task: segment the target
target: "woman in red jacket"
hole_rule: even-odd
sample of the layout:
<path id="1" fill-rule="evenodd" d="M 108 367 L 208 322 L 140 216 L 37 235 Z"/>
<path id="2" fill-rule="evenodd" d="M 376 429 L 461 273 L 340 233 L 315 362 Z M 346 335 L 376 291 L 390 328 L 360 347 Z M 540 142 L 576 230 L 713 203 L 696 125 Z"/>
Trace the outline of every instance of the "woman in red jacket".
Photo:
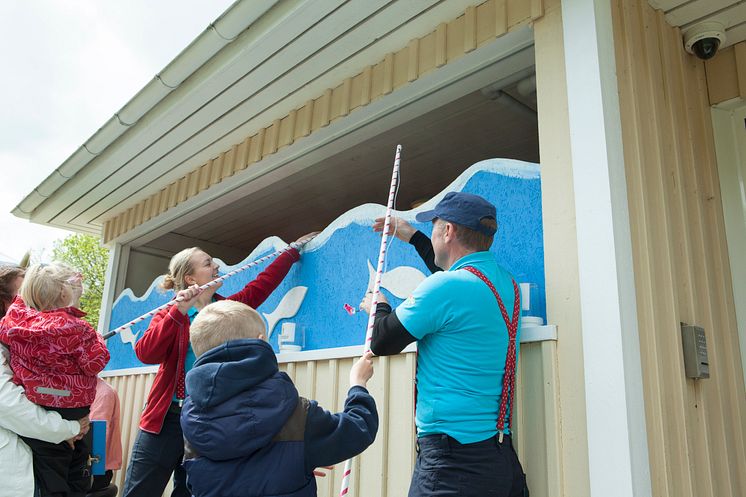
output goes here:
<path id="1" fill-rule="evenodd" d="M 153 317 L 148 328 L 135 345 L 136 356 L 144 363 L 160 365 L 141 416 L 140 429 L 133 447 L 124 485 L 123 497 L 154 497 L 162 494 L 172 473 L 174 484 L 173 497 L 191 496 L 186 486 L 186 477 L 182 466 L 183 452 L 183 437 L 179 419 L 183 400 L 188 393 L 185 389 L 185 375 L 192 367 L 196 359 L 189 340 L 190 323 L 201 309 L 211 303 L 225 298 L 215 293 L 220 284 L 201 291 L 197 288 L 218 277 L 218 267 L 209 255 L 196 246 L 179 252 L 172 258 L 162 286 L 176 291 L 183 301 L 159 312 Z M 299 251 L 294 248 L 282 254 L 250 283 L 237 293 L 227 297 L 255 308 L 262 304 L 288 273 L 293 263 L 300 259 Z M 300 237 L 299 242 L 309 236 Z"/>

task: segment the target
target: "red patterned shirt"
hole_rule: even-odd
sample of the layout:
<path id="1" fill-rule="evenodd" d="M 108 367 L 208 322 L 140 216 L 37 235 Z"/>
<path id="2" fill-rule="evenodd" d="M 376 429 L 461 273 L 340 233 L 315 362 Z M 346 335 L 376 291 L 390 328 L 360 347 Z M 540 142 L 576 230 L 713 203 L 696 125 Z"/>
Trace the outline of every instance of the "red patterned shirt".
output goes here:
<path id="1" fill-rule="evenodd" d="M 0 341 L 9 347 L 11 357 L 10 364 L 14 374 L 13 382 L 24 387 L 28 399 L 39 405 L 51 407 L 68 408 L 90 406 L 95 398 L 97 374 L 105 367 L 110 357 L 104 341 L 90 325 L 80 318 L 86 313 L 74 307 L 62 308 L 42 312 L 28 307 L 17 296 L 0 323 Z"/>

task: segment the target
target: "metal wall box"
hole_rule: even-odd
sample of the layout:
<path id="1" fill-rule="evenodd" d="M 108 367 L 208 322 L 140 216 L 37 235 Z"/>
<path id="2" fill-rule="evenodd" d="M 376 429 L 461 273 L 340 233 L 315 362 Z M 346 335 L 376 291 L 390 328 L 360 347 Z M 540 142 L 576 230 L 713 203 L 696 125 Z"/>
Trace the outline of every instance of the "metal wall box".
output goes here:
<path id="1" fill-rule="evenodd" d="M 685 372 L 688 378 L 700 379 L 709 378 L 709 364 L 707 352 L 707 344 L 704 329 L 698 326 L 681 323 L 682 338 Z"/>

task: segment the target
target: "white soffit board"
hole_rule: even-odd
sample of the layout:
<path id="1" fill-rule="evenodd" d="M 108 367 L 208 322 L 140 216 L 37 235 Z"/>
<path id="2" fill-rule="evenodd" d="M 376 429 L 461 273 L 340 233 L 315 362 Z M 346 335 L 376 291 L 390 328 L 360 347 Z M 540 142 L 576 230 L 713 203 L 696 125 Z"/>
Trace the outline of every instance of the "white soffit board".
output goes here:
<path id="1" fill-rule="evenodd" d="M 44 201 L 32 214 L 32 221 L 79 230 L 95 230 L 112 214 L 137 203 L 221 152 L 242 141 L 246 136 L 313 98 L 391 52 L 405 46 L 409 40 L 431 32 L 439 23 L 458 17 L 469 5 L 481 3 L 469 0 L 401 2 L 352 0 L 347 2 L 281 2 L 191 76 L 113 144 L 103 150 L 82 170 Z"/>
<path id="2" fill-rule="evenodd" d="M 649 0 L 649 4 L 654 8 L 663 11 L 667 22 L 672 26 L 680 27 L 683 32 L 701 22 L 708 21 L 718 21 L 726 27 L 726 41 L 723 46 L 730 46 L 746 39 L 746 3 L 742 0 Z"/>

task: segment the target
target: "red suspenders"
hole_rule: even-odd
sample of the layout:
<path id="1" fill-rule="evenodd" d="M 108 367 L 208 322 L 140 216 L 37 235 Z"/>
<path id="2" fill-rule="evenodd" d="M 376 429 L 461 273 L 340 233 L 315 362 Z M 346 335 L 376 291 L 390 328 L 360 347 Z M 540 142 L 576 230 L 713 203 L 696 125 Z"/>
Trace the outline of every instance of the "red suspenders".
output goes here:
<path id="1" fill-rule="evenodd" d="M 502 442 L 505 425 L 506 411 L 508 414 L 508 427 L 510 430 L 512 423 L 512 409 L 514 397 L 515 383 L 516 355 L 516 339 L 519 315 L 520 313 L 520 297 L 519 288 L 514 279 L 512 281 L 514 292 L 514 304 L 512 320 L 508 317 L 506 309 L 500 296 L 491 281 L 481 272 L 477 269 L 471 266 L 461 268 L 470 272 L 482 280 L 488 286 L 495 296 L 508 331 L 509 339 L 499 409 L 497 428 L 499 435 L 499 441 Z"/>
<path id="2" fill-rule="evenodd" d="M 499 442 L 502 443 L 504 433 L 506 412 L 508 416 L 508 429 L 512 428 L 512 409 L 514 397 L 516 360 L 516 339 L 520 308 L 520 294 L 518 285 L 512 280 L 514 291 L 514 304 L 512 320 L 508 316 L 506 309 L 500 296 L 491 281 L 479 270 L 471 266 L 461 268 L 470 272 L 486 283 L 495 296 L 499 306 L 509 334 L 509 340 L 504 371 L 503 383 L 499 407 L 498 419 L 496 427 L 499 435 Z M 414 393 L 414 409 L 416 418 L 417 390 L 417 385 L 415 380 Z M 417 369 L 416 365 L 415 377 L 416 379 Z"/>

